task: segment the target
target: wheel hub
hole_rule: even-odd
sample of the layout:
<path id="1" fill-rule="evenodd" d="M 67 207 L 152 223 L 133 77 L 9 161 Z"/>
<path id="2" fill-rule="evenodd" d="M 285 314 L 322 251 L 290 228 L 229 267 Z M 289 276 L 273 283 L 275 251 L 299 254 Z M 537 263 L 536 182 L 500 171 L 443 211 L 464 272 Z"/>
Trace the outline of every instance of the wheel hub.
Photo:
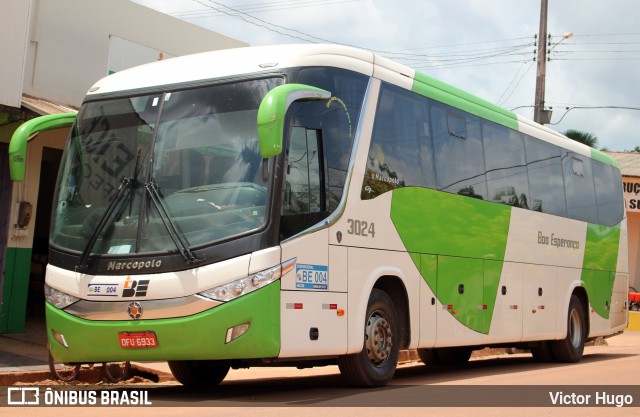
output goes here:
<path id="1" fill-rule="evenodd" d="M 365 331 L 365 349 L 366 347 L 368 357 L 372 364 L 376 366 L 382 366 L 387 360 L 392 350 L 393 345 L 392 340 L 393 335 L 390 324 L 384 315 L 380 312 L 376 311 L 369 317 Z"/>

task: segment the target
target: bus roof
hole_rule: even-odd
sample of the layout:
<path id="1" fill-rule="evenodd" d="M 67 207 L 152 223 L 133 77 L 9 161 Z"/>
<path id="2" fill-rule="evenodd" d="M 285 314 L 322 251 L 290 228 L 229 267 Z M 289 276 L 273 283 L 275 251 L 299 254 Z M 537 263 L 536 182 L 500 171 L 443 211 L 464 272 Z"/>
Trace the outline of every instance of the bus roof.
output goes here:
<path id="1" fill-rule="evenodd" d="M 353 70 L 371 76 L 373 72 L 374 53 L 343 46 L 314 44 L 312 45 L 282 45 L 239 48 L 206 52 L 167 59 L 135 67 L 112 74 L 100 80 L 90 88 L 88 95 L 102 94 L 141 89 L 147 89 L 159 86 L 195 82 L 202 82 L 223 77 L 262 72 L 272 72 L 277 69 L 304 66 L 334 66 Z"/>
<path id="2" fill-rule="evenodd" d="M 305 66 L 324 66 L 344 68 L 383 80 L 508 127 L 534 136 L 567 149 L 612 165 L 617 166 L 616 162 L 604 154 L 566 137 L 561 134 L 494 104 L 401 64 L 368 51 L 346 46 L 326 44 L 299 44 L 250 47 L 212 51 L 172 58 L 135 67 L 112 74 L 96 82 L 89 90 L 87 97 L 92 97 L 147 90 L 166 85 L 187 84 L 200 84 L 213 79 L 263 72 L 267 73 L 280 69 Z"/>

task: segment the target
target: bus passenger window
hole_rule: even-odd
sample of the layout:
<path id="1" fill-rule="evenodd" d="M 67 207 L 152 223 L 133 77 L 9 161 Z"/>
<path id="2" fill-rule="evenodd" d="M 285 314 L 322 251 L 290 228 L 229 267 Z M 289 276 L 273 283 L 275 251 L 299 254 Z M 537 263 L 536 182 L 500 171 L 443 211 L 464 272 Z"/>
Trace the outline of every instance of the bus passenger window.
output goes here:
<path id="1" fill-rule="evenodd" d="M 529 208 L 529 188 L 526 167 L 523 134 L 495 123 L 483 122 L 483 138 L 488 194 L 489 200 L 495 202 L 521 208 Z"/>
<path id="2" fill-rule="evenodd" d="M 596 161 L 592 161 L 592 165 L 594 176 L 594 180 L 597 203 L 598 223 L 604 225 L 612 227 L 619 223 L 623 219 L 624 213 L 624 208 L 623 193 L 619 186 L 617 187 L 610 186 L 617 182 L 620 177 L 620 173 L 619 168 Z"/>
<path id="3" fill-rule="evenodd" d="M 563 216 L 567 216 L 567 209 L 561 162 L 562 157 L 560 148 L 558 147 L 525 135 L 525 146 L 527 162 L 527 170 L 529 182 L 531 199 L 530 208 L 533 210 L 556 215 Z"/>
<path id="4" fill-rule="evenodd" d="M 397 188 L 413 186 L 435 188 L 435 174 L 433 166 L 433 150 L 430 132 L 428 100 L 409 91 L 385 84 L 381 90 L 367 162 L 367 170 L 361 194 L 361 199 L 371 199 Z"/>
<path id="5" fill-rule="evenodd" d="M 596 199 L 593 176 L 591 165 L 591 159 L 570 152 L 563 160 L 565 189 L 568 215 L 571 218 L 597 224 L 598 218 L 596 203 Z"/>
<path id="6" fill-rule="evenodd" d="M 487 199 L 487 187 L 485 175 L 486 171 L 484 157 L 480 119 L 469 114 L 463 113 L 449 106 L 434 103 L 431 109 L 431 117 L 435 165 L 438 189 L 447 192 L 480 199 Z"/>

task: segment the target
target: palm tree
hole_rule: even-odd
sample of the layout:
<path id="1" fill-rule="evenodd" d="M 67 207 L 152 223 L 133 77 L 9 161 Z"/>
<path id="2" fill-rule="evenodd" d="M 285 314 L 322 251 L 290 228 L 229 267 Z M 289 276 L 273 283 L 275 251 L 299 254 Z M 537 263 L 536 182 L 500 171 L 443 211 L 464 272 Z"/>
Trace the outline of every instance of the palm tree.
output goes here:
<path id="1" fill-rule="evenodd" d="M 593 148 L 597 147 L 598 140 L 596 136 L 590 133 L 580 131 L 571 129 L 564 132 L 564 135 L 571 139 L 584 144 Z"/>

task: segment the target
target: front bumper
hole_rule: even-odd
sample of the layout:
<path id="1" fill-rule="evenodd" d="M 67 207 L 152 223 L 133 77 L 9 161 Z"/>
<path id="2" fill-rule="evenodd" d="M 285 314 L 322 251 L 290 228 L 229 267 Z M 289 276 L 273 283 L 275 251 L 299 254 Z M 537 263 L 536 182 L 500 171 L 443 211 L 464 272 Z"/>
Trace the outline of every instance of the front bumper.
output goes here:
<path id="1" fill-rule="evenodd" d="M 148 320 L 104 321 L 80 319 L 46 303 L 46 312 L 48 341 L 52 354 L 57 361 L 89 363 L 96 362 L 127 361 L 206 360 L 273 358 L 278 356 L 280 349 L 280 280 L 262 289 L 198 314 L 176 318 Z M 146 332 L 154 332 L 159 346 L 152 348 L 121 348 L 119 340 L 119 332 Z M 228 329 L 244 323 L 250 323 L 249 330 L 243 335 L 229 343 L 225 343 L 226 334 Z M 68 347 L 63 346 L 54 336 L 54 331 L 63 335 Z"/>

